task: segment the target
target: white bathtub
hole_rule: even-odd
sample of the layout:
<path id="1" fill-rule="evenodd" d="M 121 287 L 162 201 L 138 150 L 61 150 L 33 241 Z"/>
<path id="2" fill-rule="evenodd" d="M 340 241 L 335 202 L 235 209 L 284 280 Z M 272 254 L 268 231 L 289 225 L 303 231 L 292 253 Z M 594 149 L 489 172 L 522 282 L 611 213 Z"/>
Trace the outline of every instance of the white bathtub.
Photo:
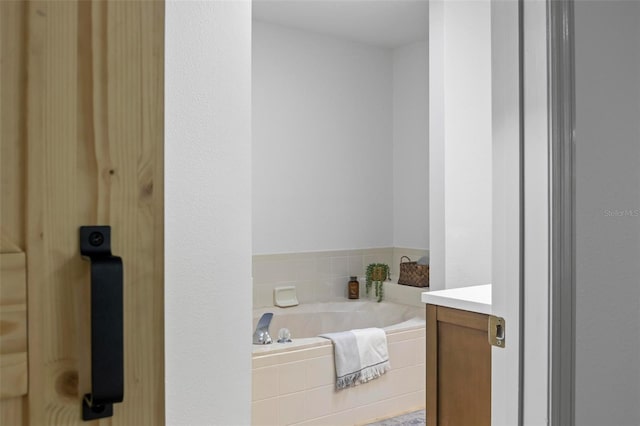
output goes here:
<path id="1" fill-rule="evenodd" d="M 334 426 L 360 424 L 425 407 L 425 309 L 386 302 L 345 301 L 340 302 L 305 304 L 290 308 L 261 308 L 254 311 L 254 328 L 262 314 L 269 312 L 275 313 L 270 328 L 270 334 L 276 342 L 279 328 L 286 327 L 291 331 L 293 342 L 285 344 L 253 345 L 253 390 L 252 421 L 253 425 L 325 424 Z M 329 340 L 317 337 L 321 333 L 380 326 L 386 330 L 389 347 L 391 370 L 380 378 L 359 386 L 335 392 L 335 371 L 332 345 Z"/>

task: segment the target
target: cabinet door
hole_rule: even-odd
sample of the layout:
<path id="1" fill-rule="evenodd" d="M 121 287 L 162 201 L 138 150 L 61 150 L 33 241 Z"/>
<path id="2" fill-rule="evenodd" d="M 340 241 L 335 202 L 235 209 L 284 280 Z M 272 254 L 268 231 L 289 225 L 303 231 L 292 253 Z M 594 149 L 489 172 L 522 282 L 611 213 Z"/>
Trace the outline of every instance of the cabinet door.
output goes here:
<path id="1" fill-rule="evenodd" d="M 487 340 L 488 320 L 487 315 L 432 305 L 427 306 L 427 425 L 442 425 L 489 426 L 491 422 L 491 347 Z"/>

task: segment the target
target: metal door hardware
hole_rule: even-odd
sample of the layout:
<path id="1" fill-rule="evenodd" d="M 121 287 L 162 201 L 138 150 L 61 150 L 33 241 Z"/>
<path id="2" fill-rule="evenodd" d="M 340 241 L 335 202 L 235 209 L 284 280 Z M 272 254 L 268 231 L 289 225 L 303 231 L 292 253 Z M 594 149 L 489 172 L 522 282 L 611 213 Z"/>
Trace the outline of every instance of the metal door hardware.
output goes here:
<path id="1" fill-rule="evenodd" d="M 122 258 L 111 255 L 111 228 L 107 226 L 82 226 L 80 230 L 80 252 L 84 259 L 91 262 L 91 372 L 92 387 L 91 393 L 84 396 L 82 404 L 82 420 L 91 420 L 113 416 L 113 403 L 122 402 L 124 391 L 123 322 L 123 269 Z"/>
<path id="2" fill-rule="evenodd" d="M 506 344 L 505 334 L 506 330 L 505 331 L 506 326 L 504 318 L 489 315 L 488 339 L 490 344 L 497 347 L 504 348 Z"/>

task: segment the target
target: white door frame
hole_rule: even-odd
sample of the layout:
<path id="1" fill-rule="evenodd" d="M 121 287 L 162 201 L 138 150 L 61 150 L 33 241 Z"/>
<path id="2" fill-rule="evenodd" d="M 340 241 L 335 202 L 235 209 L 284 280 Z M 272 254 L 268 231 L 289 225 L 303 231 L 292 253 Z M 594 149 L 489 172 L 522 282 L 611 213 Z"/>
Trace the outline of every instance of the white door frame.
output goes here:
<path id="1" fill-rule="evenodd" d="M 492 425 L 509 426 L 522 424 L 523 368 L 523 315 L 524 227 L 524 167 L 523 64 L 522 55 L 523 27 L 522 22 L 523 6 L 520 0 L 493 0 L 491 4 L 492 151 L 492 313 L 505 319 L 505 346 L 492 348 Z"/>
<path id="2" fill-rule="evenodd" d="M 550 244 L 549 319 L 549 390 L 548 394 L 549 424 L 556 426 L 573 426 L 575 422 L 575 322 L 575 254 L 576 250 L 575 235 L 575 85 L 574 58 L 574 0 L 552 0 L 548 5 L 549 118 L 550 174 Z"/>
<path id="3" fill-rule="evenodd" d="M 550 103 L 549 88 L 549 5 L 548 0 L 524 0 L 523 5 L 524 48 L 523 55 L 524 91 L 524 218 L 524 282 L 523 375 L 521 387 L 523 393 L 521 421 L 523 425 L 543 425 L 549 423 L 549 314 L 551 237 L 550 232 L 550 168 L 551 152 L 549 136 L 550 123 L 549 114 Z"/>
<path id="4" fill-rule="evenodd" d="M 492 44 L 494 163 L 493 314 L 507 318 L 507 345 L 505 349 L 494 348 L 492 355 L 492 425 L 550 425 L 569 426 L 574 424 L 575 241 L 574 178 L 573 137 L 574 133 L 573 0 L 515 0 L 492 2 Z"/>

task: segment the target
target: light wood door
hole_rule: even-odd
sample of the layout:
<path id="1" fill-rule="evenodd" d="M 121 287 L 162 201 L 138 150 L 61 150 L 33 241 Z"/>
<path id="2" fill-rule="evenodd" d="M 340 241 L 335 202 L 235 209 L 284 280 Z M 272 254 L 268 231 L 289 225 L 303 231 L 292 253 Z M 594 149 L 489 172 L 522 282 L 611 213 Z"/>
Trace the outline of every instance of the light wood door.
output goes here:
<path id="1" fill-rule="evenodd" d="M 160 1 L 0 1 L 0 118 L 2 194 L 0 200 L 0 426 L 88 424 L 80 419 L 82 395 L 91 391 L 90 338 L 90 266 L 79 254 L 79 227 L 85 225 L 111 225 L 113 255 L 122 257 L 124 268 L 124 402 L 114 405 L 114 417 L 91 422 L 106 425 L 164 425 L 163 222 L 163 118 L 164 4 Z"/>

